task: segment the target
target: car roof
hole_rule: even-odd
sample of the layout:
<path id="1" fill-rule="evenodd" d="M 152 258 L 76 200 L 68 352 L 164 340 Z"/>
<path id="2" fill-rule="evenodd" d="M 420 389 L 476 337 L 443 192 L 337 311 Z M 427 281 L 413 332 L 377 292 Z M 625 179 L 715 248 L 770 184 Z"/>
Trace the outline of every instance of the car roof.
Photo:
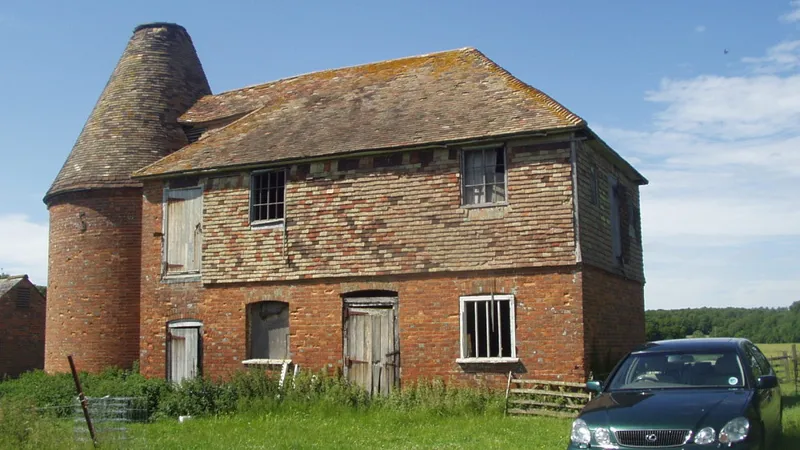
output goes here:
<path id="1" fill-rule="evenodd" d="M 685 339 L 681 339 L 665 340 L 649 342 L 635 349 L 632 353 L 667 352 L 689 352 L 718 351 L 734 351 L 741 347 L 744 343 L 749 341 L 743 338 L 689 338 Z"/>

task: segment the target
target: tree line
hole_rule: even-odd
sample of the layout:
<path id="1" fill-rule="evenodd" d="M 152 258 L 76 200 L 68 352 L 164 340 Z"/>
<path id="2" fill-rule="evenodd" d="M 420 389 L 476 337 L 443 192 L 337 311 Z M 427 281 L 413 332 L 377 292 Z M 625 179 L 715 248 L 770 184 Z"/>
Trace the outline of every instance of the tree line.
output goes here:
<path id="1" fill-rule="evenodd" d="M 785 343 L 800 342 L 800 301 L 796 301 L 790 307 L 780 308 L 708 308 L 665 310 L 649 310 L 645 312 L 647 340 L 675 339 L 689 337 L 743 337 L 757 343 Z"/>

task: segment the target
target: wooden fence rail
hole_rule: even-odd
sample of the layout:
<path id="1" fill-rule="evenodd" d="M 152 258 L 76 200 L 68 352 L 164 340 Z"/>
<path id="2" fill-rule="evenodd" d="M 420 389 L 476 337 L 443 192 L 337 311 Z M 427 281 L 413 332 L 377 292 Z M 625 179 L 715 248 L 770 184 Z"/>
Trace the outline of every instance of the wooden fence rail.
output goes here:
<path id="1" fill-rule="evenodd" d="M 505 413 L 515 415 L 538 415 L 570 418 L 575 416 L 591 398 L 591 393 L 587 392 L 583 383 L 560 382 L 539 380 L 517 379 L 513 378 L 513 374 L 509 373 L 506 395 Z"/>
<path id="2" fill-rule="evenodd" d="M 791 354 L 787 351 L 783 351 L 781 356 L 769 357 L 768 359 L 781 383 L 793 385 L 796 393 L 798 390 L 799 379 L 798 374 L 798 357 L 796 345 L 792 343 Z"/>

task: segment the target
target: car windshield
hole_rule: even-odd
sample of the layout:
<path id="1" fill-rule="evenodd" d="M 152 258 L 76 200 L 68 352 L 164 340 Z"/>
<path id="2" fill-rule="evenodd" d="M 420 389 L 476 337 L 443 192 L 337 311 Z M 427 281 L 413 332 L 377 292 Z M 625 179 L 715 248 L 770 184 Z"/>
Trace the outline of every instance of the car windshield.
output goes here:
<path id="1" fill-rule="evenodd" d="M 685 353 L 636 353 L 629 355 L 609 383 L 609 390 L 646 389 L 694 388 L 723 387 L 730 388 L 741 387 L 745 385 L 741 361 L 735 352 L 687 352 Z"/>

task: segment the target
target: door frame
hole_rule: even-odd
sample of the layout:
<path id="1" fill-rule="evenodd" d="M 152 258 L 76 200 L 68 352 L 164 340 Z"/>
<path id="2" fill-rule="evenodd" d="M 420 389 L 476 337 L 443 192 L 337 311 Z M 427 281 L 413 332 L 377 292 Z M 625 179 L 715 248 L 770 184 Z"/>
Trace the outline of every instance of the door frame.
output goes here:
<path id="1" fill-rule="evenodd" d="M 394 372 L 394 382 L 392 389 L 400 387 L 401 383 L 401 355 L 400 338 L 398 314 L 398 297 L 395 293 L 384 295 L 376 295 L 370 292 L 370 295 L 358 296 L 358 292 L 354 292 L 343 296 L 342 319 L 342 356 L 343 374 L 346 380 L 349 374 L 348 353 L 348 340 L 349 308 L 364 308 L 391 309 L 394 327 L 393 336 L 395 345 Z"/>
<path id="2" fill-rule="evenodd" d="M 172 364 L 171 333 L 171 329 L 178 329 L 193 328 L 197 329 L 198 336 L 197 341 L 197 377 L 202 377 L 203 373 L 203 322 L 195 319 L 179 319 L 167 322 L 165 339 L 166 347 L 165 352 L 166 356 L 165 365 L 165 380 L 171 381 Z"/>

